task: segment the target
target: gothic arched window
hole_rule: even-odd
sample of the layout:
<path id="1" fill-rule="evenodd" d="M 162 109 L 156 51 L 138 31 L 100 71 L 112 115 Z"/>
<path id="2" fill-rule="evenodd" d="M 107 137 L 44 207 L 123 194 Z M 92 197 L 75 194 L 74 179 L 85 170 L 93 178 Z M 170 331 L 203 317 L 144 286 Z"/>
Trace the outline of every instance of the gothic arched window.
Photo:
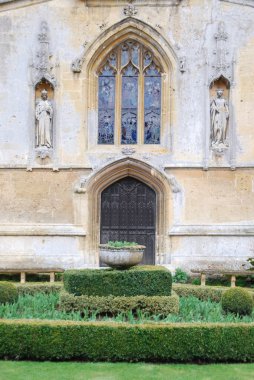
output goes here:
<path id="1" fill-rule="evenodd" d="M 127 40 L 119 45 L 109 53 L 98 71 L 98 144 L 112 144 L 116 143 L 127 144 L 160 144 L 161 124 L 161 69 L 154 55 L 151 51 L 141 44 L 132 40 Z M 116 130 L 120 131 L 116 135 Z M 115 137 L 119 135 L 119 140 Z"/>

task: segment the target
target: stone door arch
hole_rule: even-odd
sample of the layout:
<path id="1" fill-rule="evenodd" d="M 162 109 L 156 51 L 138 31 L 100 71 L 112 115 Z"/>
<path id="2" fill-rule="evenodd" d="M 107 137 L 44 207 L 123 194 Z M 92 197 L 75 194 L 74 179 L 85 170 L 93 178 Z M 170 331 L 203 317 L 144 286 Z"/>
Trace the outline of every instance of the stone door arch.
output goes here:
<path id="1" fill-rule="evenodd" d="M 131 158 L 124 158 L 103 168 L 93 175 L 89 180 L 86 187 L 88 205 L 89 221 L 87 235 L 87 249 L 89 250 L 90 262 L 95 265 L 99 265 L 99 255 L 98 248 L 100 241 L 101 215 L 101 194 L 107 187 L 121 179 L 127 177 L 131 177 L 140 181 L 152 189 L 156 195 L 155 245 L 155 255 L 154 264 L 160 264 L 165 262 L 165 256 L 169 249 L 169 245 L 168 232 L 172 215 L 172 196 L 169 184 L 167 178 L 161 173 L 147 164 L 138 160 Z"/>

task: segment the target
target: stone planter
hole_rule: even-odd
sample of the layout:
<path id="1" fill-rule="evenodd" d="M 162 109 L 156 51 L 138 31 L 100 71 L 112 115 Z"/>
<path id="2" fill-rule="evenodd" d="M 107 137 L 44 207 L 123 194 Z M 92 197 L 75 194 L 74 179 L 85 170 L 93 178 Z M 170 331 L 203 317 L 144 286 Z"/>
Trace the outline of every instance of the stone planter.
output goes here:
<path id="1" fill-rule="evenodd" d="M 100 260 L 104 263 L 113 268 L 120 269 L 127 269 L 138 264 L 142 261 L 144 249 L 147 247 L 140 245 L 129 247 L 115 248 L 111 247 L 106 244 L 102 244 L 99 246 L 100 250 Z"/>

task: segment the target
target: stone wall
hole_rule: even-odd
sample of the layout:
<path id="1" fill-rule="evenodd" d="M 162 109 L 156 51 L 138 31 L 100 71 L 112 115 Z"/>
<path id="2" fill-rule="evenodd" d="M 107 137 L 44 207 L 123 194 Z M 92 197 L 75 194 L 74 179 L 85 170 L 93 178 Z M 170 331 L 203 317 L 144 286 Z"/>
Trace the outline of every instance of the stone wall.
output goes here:
<path id="1" fill-rule="evenodd" d="M 91 208 L 99 209 L 99 197 L 93 197 L 93 180 L 106 169 L 109 177 L 120 164 L 134 172 L 136 164 L 151 174 L 139 178 L 151 184 L 153 176 L 161 179 L 165 193 L 161 208 L 166 207 L 168 214 L 157 216 L 165 219 L 157 233 L 157 251 L 156 262 L 176 266 L 190 267 L 199 261 L 233 258 L 239 262 L 253 255 L 254 235 L 254 185 L 254 135 L 253 131 L 254 103 L 254 8 L 251 1 L 223 0 L 160 0 L 134 1 L 131 5 L 127 1 L 71 0 L 22 0 L 18 1 L 0 1 L 0 180 L 1 202 L 0 225 L 0 266 L 30 264 L 34 265 L 91 266 L 98 265 L 99 214 L 92 216 Z M 105 55 L 125 35 L 129 35 L 156 49 L 165 68 L 162 133 L 160 145 L 137 145 L 128 151 L 120 145 L 100 146 L 96 143 L 98 122 L 96 69 Z M 51 98 L 54 110 L 52 145 L 48 151 L 39 152 L 35 145 L 35 109 L 39 94 L 38 83 L 46 72 L 51 84 Z M 211 136 L 210 111 L 212 85 L 222 75 L 226 80 L 226 90 L 229 107 L 229 120 L 226 145 L 212 146 Z M 42 34 L 46 34 L 46 44 L 42 45 Z M 40 67 L 40 53 L 45 58 Z"/>

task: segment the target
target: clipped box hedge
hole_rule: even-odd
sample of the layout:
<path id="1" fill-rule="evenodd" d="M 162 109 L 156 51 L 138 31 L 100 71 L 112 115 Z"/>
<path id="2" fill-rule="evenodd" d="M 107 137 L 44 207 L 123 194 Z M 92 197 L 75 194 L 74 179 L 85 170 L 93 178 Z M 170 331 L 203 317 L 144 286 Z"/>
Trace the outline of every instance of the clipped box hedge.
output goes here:
<path id="1" fill-rule="evenodd" d="M 171 296 L 153 296 L 149 297 L 145 296 L 123 297 L 115 297 L 111 295 L 106 297 L 92 296 L 76 296 L 67 292 L 61 292 L 60 297 L 60 302 L 59 306 L 61 310 L 68 312 L 75 311 L 83 312 L 85 308 L 89 313 L 95 311 L 99 314 L 117 315 L 122 312 L 126 312 L 131 311 L 135 313 L 139 310 L 151 314 L 166 316 L 169 314 L 178 314 L 179 310 L 179 297 L 173 292 Z"/>
<path id="2" fill-rule="evenodd" d="M 254 362 L 254 323 L 246 324 L 240 323 L 224 324 L 220 323 L 212 324 L 147 324 L 137 325 L 109 323 L 99 323 L 60 321 L 0 320 L 0 359 L 39 360 L 72 360 L 107 361 L 120 361 L 183 362 L 199 361 L 212 362 Z"/>
<path id="3" fill-rule="evenodd" d="M 158 266 L 138 266 L 127 270 L 100 269 L 90 270 L 92 269 L 78 270 L 68 270 L 64 272 L 64 287 L 67 292 L 72 293 L 78 296 L 82 295 L 95 296 L 106 296 L 110 295 L 119 296 L 126 296 L 128 297 L 141 295 L 150 296 L 171 296 L 172 280 L 171 273 L 166 268 Z"/>
<path id="4" fill-rule="evenodd" d="M 181 297 L 185 297 L 194 296 L 199 299 L 205 301 L 209 299 L 215 302 L 220 302 L 223 293 L 230 288 L 226 287 L 204 286 L 193 285 L 187 284 L 174 284 L 173 286 L 173 290 Z"/>
<path id="5" fill-rule="evenodd" d="M 173 290 L 181 297 L 185 297 L 194 296 L 199 299 L 205 301 L 209 299 L 212 301 L 216 302 L 220 302 L 223 294 L 224 294 L 226 290 L 230 289 L 229 287 L 225 287 L 207 286 L 208 285 L 202 286 L 186 284 L 178 284 L 174 283 L 173 286 Z M 251 292 L 254 298 L 254 294 L 253 289 L 248 288 L 247 290 L 251 291 Z"/>
<path id="6" fill-rule="evenodd" d="M 36 282 L 38 283 L 29 283 L 21 284 L 19 283 L 15 284 L 16 287 L 19 295 L 23 295 L 28 294 L 33 295 L 39 293 L 44 293 L 48 294 L 53 293 L 59 293 L 63 288 L 63 284 L 54 282 L 54 283 L 47 282 L 45 283 L 40 283 Z"/>

